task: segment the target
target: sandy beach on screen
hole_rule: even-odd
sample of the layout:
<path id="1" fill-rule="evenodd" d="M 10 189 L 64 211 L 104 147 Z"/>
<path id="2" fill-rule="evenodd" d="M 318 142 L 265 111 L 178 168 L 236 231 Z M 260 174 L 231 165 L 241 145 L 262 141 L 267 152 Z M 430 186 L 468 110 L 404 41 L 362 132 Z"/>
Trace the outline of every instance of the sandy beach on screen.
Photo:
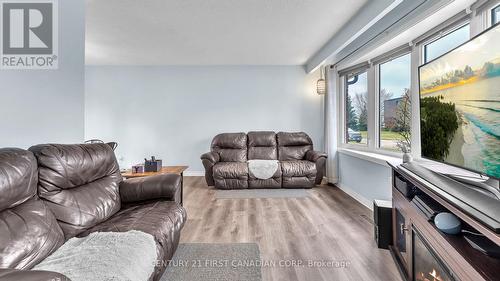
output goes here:
<path id="1" fill-rule="evenodd" d="M 458 128 L 455 133 L 452 141 L 449 148 L 449 153 L 447 157 L 445 159 L 446 162 L 453 163 L 456 165 L 464 165 L 464 157 L 462 151 L 463 146 L 465 143 L 463 132 L 463 126 L 467 125 L 463 119 L 463 118 L 459 117 L 461 120 Z"/>

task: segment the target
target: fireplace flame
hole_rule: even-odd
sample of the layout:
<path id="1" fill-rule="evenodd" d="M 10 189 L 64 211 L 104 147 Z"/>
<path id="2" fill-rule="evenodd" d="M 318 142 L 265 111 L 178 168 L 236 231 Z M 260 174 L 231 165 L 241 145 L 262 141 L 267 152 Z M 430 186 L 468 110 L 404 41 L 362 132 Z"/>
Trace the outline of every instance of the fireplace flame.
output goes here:
<path id="1" fill-rule="evenodd" d="M 417 277 L 416 279 L 420 281 L 443 281 L 442 277 L 441 277 L 435 269 L 433 269 L 432 272 L 428 272 L 426 275 L 424 272 L 419 272 Z"/>
<path id="2" fill-rule="evenodd" d="M 428 273 L 434 278 L 434 281 L 442 281 L 441 277 L 438 274 L 434 268 L 432 271 L 433 272 Z"/>

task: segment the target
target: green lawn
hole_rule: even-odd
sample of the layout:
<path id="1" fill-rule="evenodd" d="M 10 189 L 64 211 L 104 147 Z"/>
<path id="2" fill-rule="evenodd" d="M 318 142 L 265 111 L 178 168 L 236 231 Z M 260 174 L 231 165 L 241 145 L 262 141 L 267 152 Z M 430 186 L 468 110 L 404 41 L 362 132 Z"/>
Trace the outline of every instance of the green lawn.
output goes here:
<path id="1" fill-rule="evenodd" d="M 401 140 L 402 138 L 400 134 L 396 132 L 388 131 L 381 131 L 381 139 L 384 140 Z M 367 131 L 360 131 L 361 134 L 363 139 L 366 139 L 367 137 Z"/>
<path id="2" fill-rule="evenodd" d="M 401 135 L 397 132 L 387 131 L 381 131 L 381 139 L 386 140 L 401 140 L 403 139 Z"/>

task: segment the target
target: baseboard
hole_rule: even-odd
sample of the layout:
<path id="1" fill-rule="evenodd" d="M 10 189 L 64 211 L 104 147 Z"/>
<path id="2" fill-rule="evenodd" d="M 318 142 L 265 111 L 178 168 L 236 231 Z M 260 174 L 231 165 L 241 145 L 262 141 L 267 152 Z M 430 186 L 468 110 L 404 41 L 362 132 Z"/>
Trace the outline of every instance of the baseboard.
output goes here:
<path id="1" fill-rule="evenodd" d="M 329 178 L 325 176 L 324 179 L 326 179 L 327 182 L 331 184 L 337 184 L 338 182 L 338 177 L 333 178 Z"/>
<path id="2" fill-rule="evenodd" d="M 205 176 L 205 172 L 203 171 L 185 171 L 184 174 L 184 176 Z"/>
<path id="3" fill-rule="evenodd" d="M 356 192 L 352 189 L 344 185 L 339 182 L 334 185 L 336 186 L 343 191 L 348 195 L 366 207 L 372 211 L 373 211 L 373 202 Z"/>

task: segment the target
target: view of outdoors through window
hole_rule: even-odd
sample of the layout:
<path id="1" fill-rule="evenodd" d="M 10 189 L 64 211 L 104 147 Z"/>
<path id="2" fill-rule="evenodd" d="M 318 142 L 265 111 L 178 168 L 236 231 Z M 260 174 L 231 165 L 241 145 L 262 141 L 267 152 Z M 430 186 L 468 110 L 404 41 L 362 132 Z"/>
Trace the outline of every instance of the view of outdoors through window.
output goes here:
<path id="1" fill-rule="evenodd" d="M 448 34 L 443 37 L 428 44 L 424 46 L 424 63 L 428 62 L 440 56 L 470 39 L 470 26 L 471 25 L 467 24 Z"/>
<path id="2" fill-rule="evenodd" d="M 411 85 L 411 54 L 409 53 L 377 65 L 379 73 L 379 104 L 375 107 L 378 112 L 379 124 L 378 133 L 379 131 L 378 148 L 393 151 L 400 151 L 411 146 L 411 95 L 410 91 Z M 345 138 L 347 143 L 368 146 L 368 120 L 372 120 L 368 113 L 368 78 L 367 71 L 346 77 L 345 110 Z M 423 46 L 424 64 L 448 52 L 469 40 L 470 36 L 470 25 L 467 24 Z M 500 14 L 500 6 L 492 9 L 492 20 L 499 20 Z"/>
<path id="3" fill-rule="evenodd" d="M 347 132 L 345 132 L 346 136 L 346 142 L 356 144 L 367 145 L 368 115 L 368 89 L 367 72 L 363 72 L 355 75 L 349 76 L 347 80 L 346 95 L 346 124 Z"/>
<path id="4" fill-rule="evenodd" d="M 500 5 L 496 6 L 492 11 L 492 25 L 493 25 L 499 22 L 500 20 Z"/>
<path id="5" fill-rule="evenodd" d="M 406 54 L 395 59 L 379 65 L 380 81 L 380 91 L 379 95 L 380 105 L 380 148 L 399 151 L 398 143 L 403 143 L 410 144 L 410 134 L 411 112 L 410 101 L 411 59 L 410 54 Z"/>

